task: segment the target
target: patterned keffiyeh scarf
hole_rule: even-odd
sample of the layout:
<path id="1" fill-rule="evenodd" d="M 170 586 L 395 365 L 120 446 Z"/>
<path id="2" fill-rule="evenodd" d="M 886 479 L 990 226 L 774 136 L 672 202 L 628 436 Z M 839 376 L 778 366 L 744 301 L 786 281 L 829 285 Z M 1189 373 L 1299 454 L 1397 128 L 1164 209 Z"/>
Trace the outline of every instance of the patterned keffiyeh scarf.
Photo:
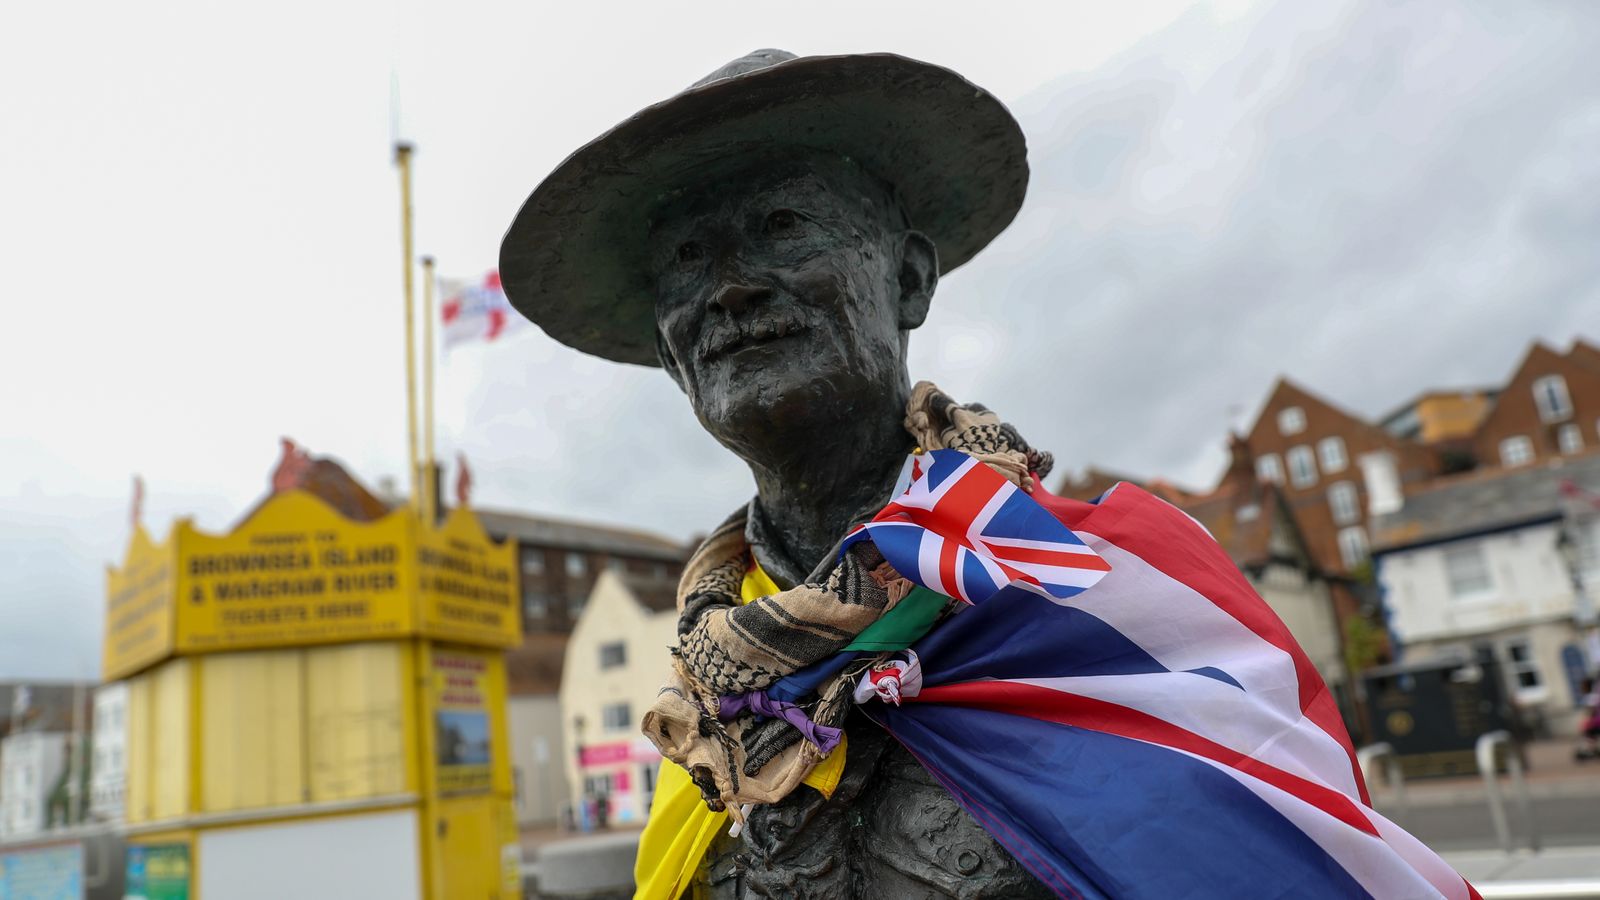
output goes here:
<path id="1" fill-rule="evenodd" d="M 913 589 L 867 541 L 851 545 L 822 582 L 804 584 L 740 605 L 740 587 L 752 559 L 745 539 L 747 510 L 742 508 L 711 533 L 689 560 L 679 587 L 679 636 L 670 677 L 643 720 L 643 732 L 668 759 L 688 770 L 711 810 L 725 810 L 742 822 L 744 805 L 781 801 L 836 746 L 857 678 L 879 660 L 868 657 L 831 676 L 806 696 L 778 700 L 768 689 L 787 677 L 835 654 L 897 606 Z M 1013 428 L 981 405 L 960 405 L 929 382 L 915 385 L 903 424 L 922 450 L 957 449 L 979 459 L 1025 490 L 1051 470 L 1051 455 L 1033 450 Z"/>

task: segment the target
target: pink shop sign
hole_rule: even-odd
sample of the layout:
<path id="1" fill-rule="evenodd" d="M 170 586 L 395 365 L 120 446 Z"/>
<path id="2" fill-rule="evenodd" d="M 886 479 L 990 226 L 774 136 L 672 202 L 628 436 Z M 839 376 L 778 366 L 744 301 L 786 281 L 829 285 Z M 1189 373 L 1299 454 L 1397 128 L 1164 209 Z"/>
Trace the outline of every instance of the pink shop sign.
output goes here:
<path id="1" fill-rule="evenodd" d="M 607 744 L 586 746 L 580 750 L 580 764 L 585 767 L 608 765 L 628 762 L 632 758 L 633 750 L 630 742 L 624 741 Z"/>

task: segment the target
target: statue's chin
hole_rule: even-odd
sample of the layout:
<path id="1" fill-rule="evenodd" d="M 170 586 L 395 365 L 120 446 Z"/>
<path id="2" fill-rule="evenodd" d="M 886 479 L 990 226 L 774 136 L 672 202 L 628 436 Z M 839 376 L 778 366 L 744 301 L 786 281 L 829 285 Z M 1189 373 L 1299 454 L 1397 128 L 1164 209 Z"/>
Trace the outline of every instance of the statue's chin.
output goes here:
<path id="1" fill-rule="evenodd" d="M 722 443 L 736 450 L 747 444 L 767 444 L 773 436 L 811 433 L 810 443 L 839 431 L 839 427 L 861 411 L 861 394 L 873 390 L 872 385 L 863 385 L 849 372 L 832 371 L 797 361 L 718 381 L 700 394 L 695 411 L 703 426 Z"/>

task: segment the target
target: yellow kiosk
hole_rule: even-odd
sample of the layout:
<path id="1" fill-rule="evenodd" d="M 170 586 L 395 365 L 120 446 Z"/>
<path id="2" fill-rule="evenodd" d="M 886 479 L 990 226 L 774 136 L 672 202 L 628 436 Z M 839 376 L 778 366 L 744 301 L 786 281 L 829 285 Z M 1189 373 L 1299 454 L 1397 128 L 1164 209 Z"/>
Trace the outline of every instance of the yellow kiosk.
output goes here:
<path id="1" fill-rule="evenodd" d="M 109 571 L 104 678 L 128 682 L 127 895 L 228 900 L 256 898 L 508 898 L 521 896 L 506 722 L 506 684 L 502 651 L 521 640 L 514 546 L 492 542 L 469 510 L 457 507 L 437 528 L 406 506 L 368 523 L 350 520 L 306 490 L 274 494 L 229 534 L 211 535 L 181 521 L 161 544 L 136 525 L 124 564 Z"/>

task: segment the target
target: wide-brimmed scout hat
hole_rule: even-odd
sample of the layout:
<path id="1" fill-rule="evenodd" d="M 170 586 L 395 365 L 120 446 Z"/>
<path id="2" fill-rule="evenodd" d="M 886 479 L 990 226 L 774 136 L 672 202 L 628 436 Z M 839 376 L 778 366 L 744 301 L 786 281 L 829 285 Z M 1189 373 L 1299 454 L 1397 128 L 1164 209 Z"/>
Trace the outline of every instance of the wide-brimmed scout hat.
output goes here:
<path id="1" fill-rule="evenodd" d="M 810 149 L 848 158 L 893 187 L 913 226 L 936 244 L 942 274 L 968 261 L 1011 222 L 1023 201 L 1028 176 L 1025 141 L 1018 123 L 996 98 L 949 69 L 891 54 L 798 57 L 780 50 L 759 50 L 727 65 L 672 98 L 646 108 L 573 153 L 536 187 L 519 211 L 500 246 L 500 276 L 511 305 L 557 340 L 587 353 L 622 362 L 656 366 L 654 291 L 645 257 L 650 213 L 666 199 L 741 159 L 779 151 Z"/>

